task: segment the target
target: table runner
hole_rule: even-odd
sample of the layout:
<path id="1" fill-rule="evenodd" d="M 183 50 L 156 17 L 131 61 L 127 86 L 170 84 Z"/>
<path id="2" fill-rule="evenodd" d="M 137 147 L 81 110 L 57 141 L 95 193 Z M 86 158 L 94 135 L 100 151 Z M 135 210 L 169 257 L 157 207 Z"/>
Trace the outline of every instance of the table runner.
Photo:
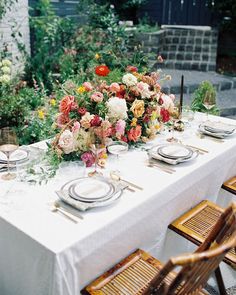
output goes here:
<path id="1" fill-rule="evenodd" d="M 148 167 L 144 165 L 147 158 L 147 152 L 139 150 L 132 149 L 120 159 L 120 168 L 123 177 L 142 186 L 145 190 L 134 193 L 126 191 L 118 202 L 106 208 L 99 208 L 83 213 L 84 218 L 78 224 L 74 224 L 49 210 L 49 203 L 56 198 L 55 190 L 68 180 L 76 177 L 80 173 L 75 170 L 71 173 L 63 174 L 63 171 L 53 180 L 46 185 L 40 186 L 30 186 L 25 183 L 0 181 L 0 294 L 7 295 L 75 295 L 89 282 L 136 249 L 140 248 L 149 251 L 159 259 L 164 260 L 171 254 L 186 251 L 181 243 L 169 245 L 165 243 L 168 223 L 205 198 L 216 201 L 221 185 L 225 180 L 233 176 L 236 170 L 236 135 L 226 139 L 223 143 L 218 143 L 206 138 L 200 139 L 194 135 L 190 140 L 186 138 L 186 142 L 209 150 L 208 154 L 201 155 L 194 161 L 175 166 L 176 172 L 170 175 L 160 170 Z M 162 135 L 148 146 L 161 141 Z M 236 123 L 232 120 L 221 119 L 225 122 Z M 210 117 L 215 121 L 220 118 Z"/>

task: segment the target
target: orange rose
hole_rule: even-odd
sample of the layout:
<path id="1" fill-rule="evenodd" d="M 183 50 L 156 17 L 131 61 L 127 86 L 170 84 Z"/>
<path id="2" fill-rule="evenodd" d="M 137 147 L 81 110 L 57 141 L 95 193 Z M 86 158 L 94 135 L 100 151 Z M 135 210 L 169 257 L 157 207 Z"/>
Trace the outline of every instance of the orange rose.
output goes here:
<path id="1" fill-rule="evenodd" d="M 139 125 L 138 124 L 135 128 L 131 128 L 128 132 L 128 137 L 129 141 L 133 141 L 135 142 L 140 138 L 141 134 L 142 127 Z"/>
<path id="2" fill-rule="evenodd" d="M 68 95 L 68 96 L 63 97 L 60 103 L 59 109 L 61 113 L 66 114 L 68 115 L 71 110 L 74 103 L 74 96 L 72 96 Z"/>

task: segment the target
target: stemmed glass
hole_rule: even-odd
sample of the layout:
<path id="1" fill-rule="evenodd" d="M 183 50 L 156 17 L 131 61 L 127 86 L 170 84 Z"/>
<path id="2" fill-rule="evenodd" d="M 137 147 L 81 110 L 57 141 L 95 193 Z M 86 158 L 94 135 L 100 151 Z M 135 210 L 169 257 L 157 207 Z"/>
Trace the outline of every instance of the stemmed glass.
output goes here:
<path id="1" fill-rule="evenodd" d="M 97 142 L 96 142 L 90 146 L 90 149 L 94 157 L 94 163 L 95 167 L 94 169 L 96 170 L 89 172 L 89 174 L 87 175 L 91 176 L 98 175 L 102 173 L 98 172 L 98 166 L 99 156 L 104 152 L 106 148 L 104 144 Z"/>
<path id="2" fill-rule="evenodd" d="M 215 104 L 216 104 L 215 97 L 214 97 L 211 95 L 206 95 L 204 98 L 202 103 L 205 108 L 206 108 L 207 112 L 207 122 L 209 118 L 209 111 L 214 108 Z"/>
<path id="3" fill-rule="evenodd" d="M 116 156 L 116 169 L 113 173 L 120 174 L 119 167 L 119 156 L 122 154 L 126 153 L 128 150 L 128 144 L 126 142 L 122 141 L 114 141 L 108 145 L 107 148 L 108 152 Z"/>
<path id="4" fill-rule="evenodd" d="M 7 159 L 7 173 L 2 175 L 1 179 L 2 178 L 4 180 L 11 180 L 15 178 L 16 178 L 16 174 L 10 172 L 10 157 L 13 152 L 17 150 L 19 146 L 18 144 L 18 140 L 15 132 L 12 128 L 6 127 L 1 129 L 0 130 L 0 152 L 4 153 L 6 155 Z"/>
<path id="5" fill-rule="evenodd" d="M 168 140 L 166 141 L 170 142 L 177 142 L 178 140 L 178 139 L 174 137 L 174 133 L 175 123 L 179 120 L 180 114 L 179 109 L 178 107 L 174 107 L 170 115 L 171 117 L 171 137 L 166 139 Z"/>

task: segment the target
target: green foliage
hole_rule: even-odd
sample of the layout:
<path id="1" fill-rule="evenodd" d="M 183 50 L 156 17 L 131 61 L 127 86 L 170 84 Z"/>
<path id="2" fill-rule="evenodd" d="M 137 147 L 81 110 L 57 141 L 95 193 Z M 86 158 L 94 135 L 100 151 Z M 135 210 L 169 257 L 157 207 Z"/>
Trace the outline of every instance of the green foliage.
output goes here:
<path id="1" fill-rule="evenodd" d="M 64 49 L 70 41 L 71 36 L 73 35 L 74 29 L 74 25 L 72 21 L 67 18 L 63 18 L 56 16 L 50 4 L 50 0 L 40 0 L 38 3 L 36 8 L 39 16 L 34 16 L 30 18 L 30 24 L 33 35 L 32 54 L 30 58 L 29 56 L 28 63 L 26 69 L 26 78 L 32 82 L 34 76 L 38 81 L 43 81 L 48 88 L 52 88 L 53 73 L 58 73 L 60 65 L 59 62 L 60 57 L 64 54 Z"/>
<path id="2" fill-rule="evenodd" d="M 214 101 L 216 104 L 216 91 L 214 87 L 211 82 L 207 81 L 203 81 L 198 88 L 193 94 L 193 100 L 191 105 L 191 109 L 194 111 L 203 112 L 209 112 L 207 113 L 216 115 L 219 114 L 219 111 L 216 105 L 211 110 L 207 111 L 203 104 L 204 100 Z"/>

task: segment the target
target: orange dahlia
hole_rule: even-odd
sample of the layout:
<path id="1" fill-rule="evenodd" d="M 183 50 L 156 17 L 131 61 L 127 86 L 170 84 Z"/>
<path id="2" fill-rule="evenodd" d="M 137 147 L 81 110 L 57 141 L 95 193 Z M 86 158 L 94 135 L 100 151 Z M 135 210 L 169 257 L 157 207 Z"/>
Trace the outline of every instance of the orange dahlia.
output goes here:
<path id="1" fill-rule="evenodd" d="M 108 67 L 105 65 L 100 65 L 102 66 L 97 66 L 95 69 L 95 73 L 99 76 L 106 76 L 108 75 L 110 71 Z"/>

